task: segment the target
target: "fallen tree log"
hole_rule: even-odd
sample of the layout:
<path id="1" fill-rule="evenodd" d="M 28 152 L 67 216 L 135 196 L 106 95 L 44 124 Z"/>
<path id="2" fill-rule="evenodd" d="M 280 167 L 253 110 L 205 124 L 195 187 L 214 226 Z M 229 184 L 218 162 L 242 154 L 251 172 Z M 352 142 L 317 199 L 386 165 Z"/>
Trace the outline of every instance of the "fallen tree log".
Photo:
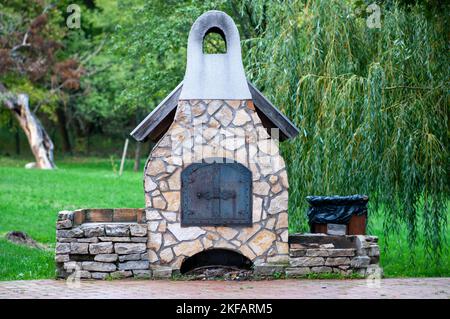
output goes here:
<path id="1" fill-rule="evenodd" d="M 53 156 L 54 144 L 39 120 L 29 107 L 29 100 L 28 95 L 22 93 L 16 95 L 6 90 L 6 89 L 0 82 L 0 102 L 8 109 L 12 112 L 26 135 L 32 152 L 36 160 L 36 167 L 43 169 L 52 169 L 56 168 Z"/>

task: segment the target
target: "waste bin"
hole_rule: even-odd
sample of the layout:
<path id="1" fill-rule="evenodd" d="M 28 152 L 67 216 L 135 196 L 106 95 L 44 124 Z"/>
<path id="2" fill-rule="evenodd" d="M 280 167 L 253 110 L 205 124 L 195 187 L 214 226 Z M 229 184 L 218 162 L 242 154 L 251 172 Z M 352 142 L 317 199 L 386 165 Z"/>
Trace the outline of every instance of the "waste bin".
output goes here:
<path id="1" fill-rule="evenodd" d="M 307 214 L 309 221 L 310 228 L 312 233 L 324 233 L 332 235 L 365 235 L 366 231 L 367 217 L 367 211 L 368 195 L 352 195 L 350 196 L 309 196 L 306 198 L 309 204 L 309 208 Z"/>

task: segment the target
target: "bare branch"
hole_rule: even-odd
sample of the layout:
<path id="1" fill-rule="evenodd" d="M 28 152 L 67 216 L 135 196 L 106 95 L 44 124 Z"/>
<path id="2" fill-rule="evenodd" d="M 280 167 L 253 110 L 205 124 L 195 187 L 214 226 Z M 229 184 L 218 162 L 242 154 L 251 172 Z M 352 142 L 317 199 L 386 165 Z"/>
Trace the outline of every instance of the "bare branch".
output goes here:
<path id="1" fill-rule="evenodd" d="M 105 64 L 103 67 L 92 70 L 92 71 L 85 74 L 88 78 L 89 77 L 102 72 L 109 68 L 114 64 L 112 63 L 107 63 L 109 64 Z"/>
<path id="2" fill-rule="evenodd" d="M 22 43 L 15 46 L 10 50 L 11 55 L 14 55 L 15 52 L 20 49 L 25 47 L 29 47 L 31 46 L 27 41 L 31 30 L 29 26 L 27 30 L 25 33 L 23 38 Z M 51 9 L 55 7 L 56 5 L 56 3 L 51 3 L 45 7 L 44 8 L 40 15 L 45 14 Z"/>
<path id="3" fill-rule="evenodd" d="M 106 40 L 107 34 L 102 40 L 98 47 L 92 53 L 81 59 L 79 60 L 81 60 L 79 65 L 79 69 L 84 65 L 92 58 L 96 56 L 101 50 L 106 42 Z"/>
<path id="4" fill-rule="evenodd" d="M 29 30 L 30 32 L 29 28 L 26 33 L 25 33 L 21 44 L 15 46 L 10 50 L 11 55 L 13 55 L 15 51 L 19 50 L 21 48 L 25 47 L 29 47 L 31 46 L 27 41 L 29 34 Z"/>

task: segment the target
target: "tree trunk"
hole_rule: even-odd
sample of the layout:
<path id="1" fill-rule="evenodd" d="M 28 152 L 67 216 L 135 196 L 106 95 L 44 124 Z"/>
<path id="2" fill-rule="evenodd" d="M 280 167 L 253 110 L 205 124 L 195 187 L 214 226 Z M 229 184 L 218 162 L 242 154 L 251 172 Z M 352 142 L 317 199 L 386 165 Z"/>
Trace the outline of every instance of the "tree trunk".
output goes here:
<path id="1" fill-rule="evenodd" d="M 63 151 L 65 153 L 71 153 L 72 151 L 69 135 L 67 129 L 66 117 L 64 109 L 62 107 L 58 107 L 56 110 L 56 114 L 57 116 L 59 129 L 62 141 Z"/>
<path id="2" fill-rule="evenodd" d="M 17 125 L 15 123 L 12 117 L 9 120 L 9 127 L 14 130 L 15 147 L 15 151 L 16 155 L 20 155 L 20 138 L 19 129 Z"/>
<path id="3" fill-rule="evenodd" d="M 15 139 L 16 151 L 16 155 L 20 155 L 20 137 L 19 130 L 16 126 L 15 131 Z"/>
<path id="4" fill-rule="evenodd" d="M 140 158 L 141 148 L 141 144 L 142 143 L 138 142 L 137 143 L 135 150 L 134 168 L 134 172 L 138 172 L 140 167 Z"/>
<path id="5" fill-rule="evenodd" d="M 15 96 L 9 92 L 0 84 L 0 97 L 7 109 L 10 109 L 18 121 L 27 138 L 33 154 L 36 160 L 36 167 L 43 169 L 52 169 L 56 168 L 53 157 L 53 151 L 54 147 L 52 141 L 39 120 L 29 108 L 29 100 L 27 94 L 19 94 Z"/>

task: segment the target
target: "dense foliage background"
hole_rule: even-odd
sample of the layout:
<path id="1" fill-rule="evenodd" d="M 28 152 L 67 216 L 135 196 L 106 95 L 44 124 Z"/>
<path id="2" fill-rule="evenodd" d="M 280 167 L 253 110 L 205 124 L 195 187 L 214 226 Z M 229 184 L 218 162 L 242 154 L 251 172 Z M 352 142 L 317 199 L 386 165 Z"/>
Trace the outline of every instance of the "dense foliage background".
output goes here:
<path id="1" fill-rule="evenodd" d="M 187 36 L 191 25 L 198 16 L 208 9 L 223 10 L 232 16 L 240 28 L 245 68 L 249 79 L 300 128 L 302 134 L 293 141 L 285 142 L 282 148 L 286 158 L 290 175 L 290 227 L 292 232 L 307 230 L 305 215 L 305 195 L 369 193 L 373 217 L 382 219 L 386 237 L 405 231 L 411 251 L 419 245 L 438 262 L 440 256 L 447 257 L 449 179 L 448 106 L 449 75 L 448 6 L 439 1 L 377 1 L 381 11 L 381 28 L 370 28 L 366 23 L 370 13 L 365 10 L 374 1 L 330 0 L 303 1 L 225 0 L 214 1 L 132 0 L 86 0 L 77 2 L 81 8 L 81 29 L 68 29 L 65 22 L 69 1 L 60 1 L 48 10 L 46 23 L 39 31 L 43 39 L 50 39 L 59 45 L 47 69 L 38 78 L 6 67 L 4 58 L 0 63 L 0 81 L 12 91 L 29 93 L 31 105 L 56 143 L 56 159 L 64 154 L 109 155 L 120 152 L 123 137 L 176 86 L 184 75 Z M 25 31 L 51 2 L 7 0 L 1 3 L 0 56 L 16 33 Z M 0 153 L 27 156 L 26 141 L 9 112 L 0 108 Z M 69 72 L 74 70 L 75 86 L 54 85 Z M 215 48 L 217 39 L 208 44 Z M 58 64 L 70 60 L 72 64 Z"/>

